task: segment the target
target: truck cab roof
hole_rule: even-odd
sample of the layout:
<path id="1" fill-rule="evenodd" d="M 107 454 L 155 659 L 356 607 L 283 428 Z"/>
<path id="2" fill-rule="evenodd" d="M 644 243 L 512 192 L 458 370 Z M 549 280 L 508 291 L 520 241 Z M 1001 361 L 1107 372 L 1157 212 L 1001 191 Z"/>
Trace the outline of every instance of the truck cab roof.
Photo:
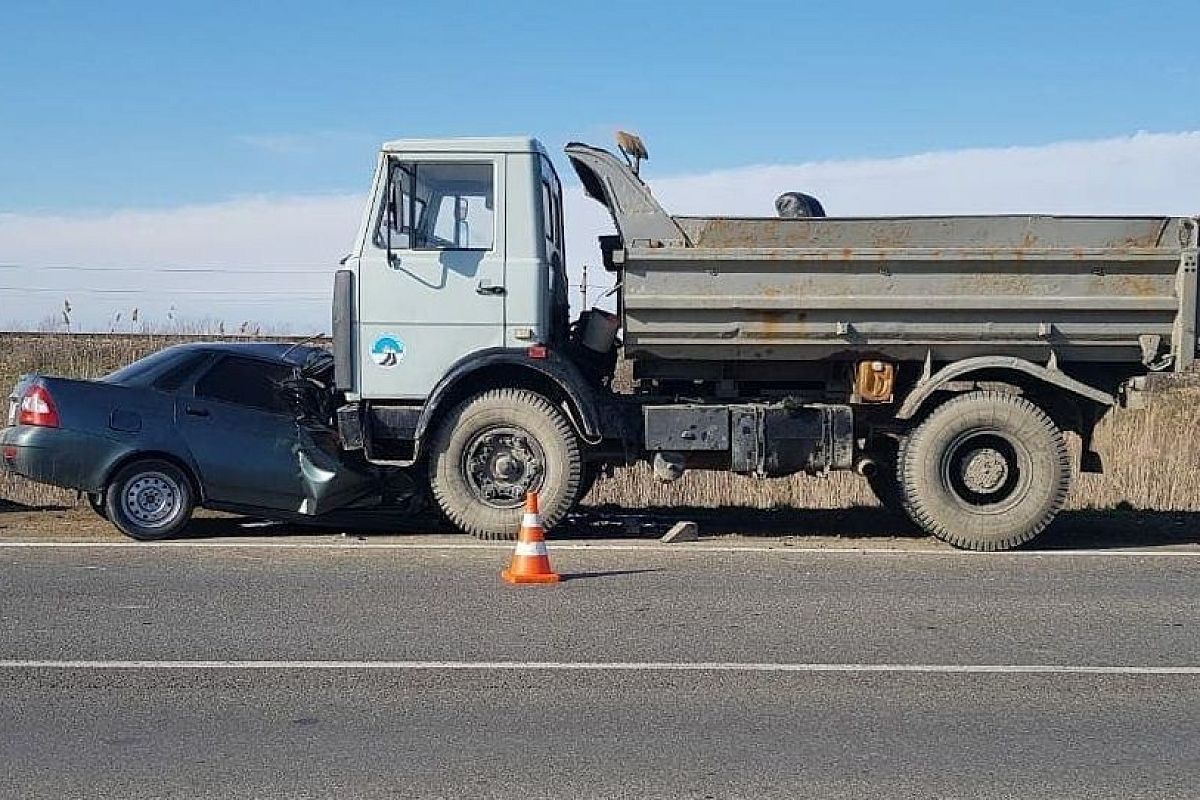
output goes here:
<path id="1" fill-rule="evenodd" d="M 537 139 L 530 136 L 443 138 L 439 139 L 427 138 L 401 139 L 386 142 L 381 146 L 384 153 L 455 153 L 459 152 L 480 153 L 537 153 L 548 156 L 547 151 Z"/>

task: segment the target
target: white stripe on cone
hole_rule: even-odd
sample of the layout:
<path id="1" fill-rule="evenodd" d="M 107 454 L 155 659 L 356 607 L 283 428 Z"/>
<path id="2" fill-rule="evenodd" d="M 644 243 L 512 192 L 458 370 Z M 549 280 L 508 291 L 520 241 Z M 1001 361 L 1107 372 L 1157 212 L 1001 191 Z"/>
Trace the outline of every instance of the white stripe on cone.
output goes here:
<path id="1" fill-rule="evenodd" d="M 517 542 L 515 550 L 515 556 L 547 556 L 548 552 L 544 541 L 537 541 L 535 542 Z"/>
<path id="2" fill-rule="evenodd" d="M 538 513 L 527 513 L 529 512 L 523 514 L 522 527 L 527 528 L 542 528 Z"/>

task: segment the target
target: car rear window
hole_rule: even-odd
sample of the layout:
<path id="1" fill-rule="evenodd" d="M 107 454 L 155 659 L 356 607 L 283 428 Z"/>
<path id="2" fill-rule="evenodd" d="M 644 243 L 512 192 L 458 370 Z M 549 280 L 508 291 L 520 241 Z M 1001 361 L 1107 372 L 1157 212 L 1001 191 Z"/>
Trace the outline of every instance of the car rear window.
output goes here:
<path id="1" fill-rule="evenodd" d="M 293 369 L 287 365 L 233 356 L 229 356 L 222 359 L 200 378 L 196 385 L 195 396 L 275 413 L 287 413 L 288 409 L 280 396 L 279 387 L 282 382 L 292 375 Z"/>
<path id="2" fill-rule="evenodd" d="M 172 347 L 157 352 L 138 360 L 102 377 L 100 381 L 122 385 L 137 385 L 144 384 L 147 379 L 165 368 L 179 359 L 187 357 L 186 351 Z"/>

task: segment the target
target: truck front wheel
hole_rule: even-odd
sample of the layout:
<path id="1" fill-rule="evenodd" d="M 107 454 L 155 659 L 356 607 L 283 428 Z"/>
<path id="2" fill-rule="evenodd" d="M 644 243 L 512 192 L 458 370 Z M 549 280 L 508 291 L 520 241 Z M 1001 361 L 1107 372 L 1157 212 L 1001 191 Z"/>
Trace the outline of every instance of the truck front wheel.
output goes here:
<path id="1" fill-rule="evenodd" d="M 1065 502 L 1072 477 L 1068 447 L 1060 430 L 1040 408 L 1022 397 L 993 391 L 976 391 L 953 398 L 937 408 L 904 442 L 899 455 L 898 478 L 910 518 L 927 532 L 958 547 L 974 550 L 1004 550 L 1031 540 L 1051 522 Z"/>
<path id="2" fill-rule="evenodd" d="M 455 526 L 479 539 L 514 540 L 520 525 L 525 493 L 534 490 L 539 492 L 541 519 L 547 529 L 560 522 L 578 501 L 582 487 L 583 463 L 577 438 L 565 415 L 539 394 L 526 390 L 498 389 L 469 398 L 448 414 L 431 443 L 431 487 L 440 508 Z"/>

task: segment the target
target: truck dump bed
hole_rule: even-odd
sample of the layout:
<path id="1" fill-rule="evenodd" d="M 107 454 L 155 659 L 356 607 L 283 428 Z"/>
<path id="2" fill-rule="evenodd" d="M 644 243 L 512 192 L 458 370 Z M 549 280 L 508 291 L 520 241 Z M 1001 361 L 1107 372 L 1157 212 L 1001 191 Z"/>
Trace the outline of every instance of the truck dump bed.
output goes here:
<path id="1" fill-rule="evenodd" d="M 1195 355 L 1197 220 L 1180 217 L 1097 217 L 991 216 L 803 219 L 670 217 L 632 170 L 609 153 L 580 144 L 566 148 L 589 194 L 610 208 L 621 237 L 606 246 L 606 264 L 622 272 L 624 342 L 628 356 L 655 361 L 792 361 L 872 357 L 944 361 L 994 353 L 1045 362 L 1139 362 L 1183 369 Z"/>

